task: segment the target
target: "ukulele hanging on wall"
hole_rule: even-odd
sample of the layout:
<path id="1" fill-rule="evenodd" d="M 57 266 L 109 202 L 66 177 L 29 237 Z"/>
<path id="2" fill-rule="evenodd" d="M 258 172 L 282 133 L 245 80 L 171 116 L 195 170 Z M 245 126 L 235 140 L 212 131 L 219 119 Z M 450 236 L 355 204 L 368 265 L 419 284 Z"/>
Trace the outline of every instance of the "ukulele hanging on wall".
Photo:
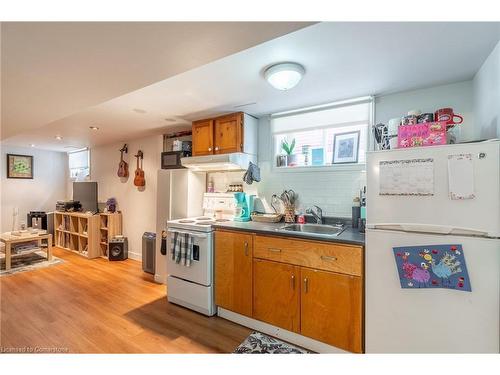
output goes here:
<path id="1" fill-rule="evenodd" d="M 143 153 L 140 149 L 135 157 L 137 158 L 137 167 L 135 172 L 134 185 L 138 187 L 142 187 L 145 186 L 145 181 L 144 172 L 142 168 L 143 157 Z"/>
<path id="2" fill-rule="evenodd" d="M 129 175 L 129 170 L 128 163 L 124 161 L 123 156 L 123 152 L 128 153 L 128 149 L 127 144 L 123 144 L 125 145 L 119 150 L 121 154 L 120 161 L 117 174 L 119 178 L 120 177 L 128 177 Z"/>

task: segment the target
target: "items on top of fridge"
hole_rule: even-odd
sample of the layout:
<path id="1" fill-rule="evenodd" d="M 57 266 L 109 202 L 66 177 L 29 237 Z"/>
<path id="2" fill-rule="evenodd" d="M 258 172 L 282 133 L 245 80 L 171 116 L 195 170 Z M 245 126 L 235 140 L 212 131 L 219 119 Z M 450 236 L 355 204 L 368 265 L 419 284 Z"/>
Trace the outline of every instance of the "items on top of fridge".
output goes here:
<path id="1" fill-rule="evenodd" d="M 457 142 L 457 134 L 449 132 L 456 126 L 463 122 L 463 117 L 455 113 L 453 108 L 440 108 L 433 113 L 429 112 L 423 113 L 419 110 L 411 110 L 403 117 L 390 119 L 387 126 L 383 124 L 378 124 L 373 127 L 374 137 L 379 150 L 399 148 L 440 145 Z"/>
<path id="2" fill-rule="evenodd" d="M 424 146 L 441 145 L 446 144 L 446 122 L 441 122 L 422 123 L 411 125 L 399 126 L 398 131 L 398 148 Z"/>

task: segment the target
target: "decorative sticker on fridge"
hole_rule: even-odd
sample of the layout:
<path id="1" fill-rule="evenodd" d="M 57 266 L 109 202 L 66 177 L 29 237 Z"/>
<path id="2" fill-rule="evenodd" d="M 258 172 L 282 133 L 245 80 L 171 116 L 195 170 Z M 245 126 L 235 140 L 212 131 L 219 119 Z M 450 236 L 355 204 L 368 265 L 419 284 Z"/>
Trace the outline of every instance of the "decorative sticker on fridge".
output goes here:
<path id="1" fill-rule="evenodd" d="M 451 244 L 449 245 L 407 246 L 393 248 L 394 255 L 396 262 L 402 288 L 444 288 L 470 292 L 471 288 L 470 281 L 467 270 L 462 245 L 458 244 Z"/>
<path id="2" fill-rule="evenodd" d="M 432 158 L 425 159 L 395 160 L 387 161 L 379 161 L 379 195 L 399 195 L 404 196 L 408 195 L 419 196 L 430 196 L 434 195 L 434 161 Z"/>
<path id="3" fill-rule="evenodd" d="M 475 199 L 474 188 L 474 175 L 472 155 L 470 154 L 459 154 L 455 155 L 448 155 L 448 170 L 449 192 L 450 199 L 454 200 Z"/>

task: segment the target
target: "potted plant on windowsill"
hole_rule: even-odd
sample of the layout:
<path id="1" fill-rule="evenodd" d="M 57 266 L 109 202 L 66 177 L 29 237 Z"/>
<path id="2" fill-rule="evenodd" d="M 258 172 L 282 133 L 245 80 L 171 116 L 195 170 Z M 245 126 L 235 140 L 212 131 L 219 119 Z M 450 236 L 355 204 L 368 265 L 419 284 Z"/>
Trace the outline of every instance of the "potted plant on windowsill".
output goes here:
<path id="1" fill-rule="evenodd" d="M 294 137 L 290 143 L 285 139 L 282 141 L 281 146 L 282 150 L 286 153 L 287 166 L 295 166 L 297 163 L 297 155 L 293 154 L 296 142 Z"/>

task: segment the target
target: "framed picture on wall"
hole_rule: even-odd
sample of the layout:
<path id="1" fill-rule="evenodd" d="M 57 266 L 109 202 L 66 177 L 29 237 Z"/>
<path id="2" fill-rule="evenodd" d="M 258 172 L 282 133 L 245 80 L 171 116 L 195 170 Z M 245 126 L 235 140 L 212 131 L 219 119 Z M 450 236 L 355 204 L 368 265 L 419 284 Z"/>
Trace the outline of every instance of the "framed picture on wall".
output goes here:
<path id="1" fill-rule="evenodd" d="M 33 156 L 29 155 L 7 154 L 7 178 L 26 179 L 33 179 Z"/>
<path id="2" fill-rule="evenodd" d="M 354 163 L 358 163 L 359 139 L 360 135 L 360 131 L 359 131 L 338 134 L 334 134 L 333 164 Z"/>

